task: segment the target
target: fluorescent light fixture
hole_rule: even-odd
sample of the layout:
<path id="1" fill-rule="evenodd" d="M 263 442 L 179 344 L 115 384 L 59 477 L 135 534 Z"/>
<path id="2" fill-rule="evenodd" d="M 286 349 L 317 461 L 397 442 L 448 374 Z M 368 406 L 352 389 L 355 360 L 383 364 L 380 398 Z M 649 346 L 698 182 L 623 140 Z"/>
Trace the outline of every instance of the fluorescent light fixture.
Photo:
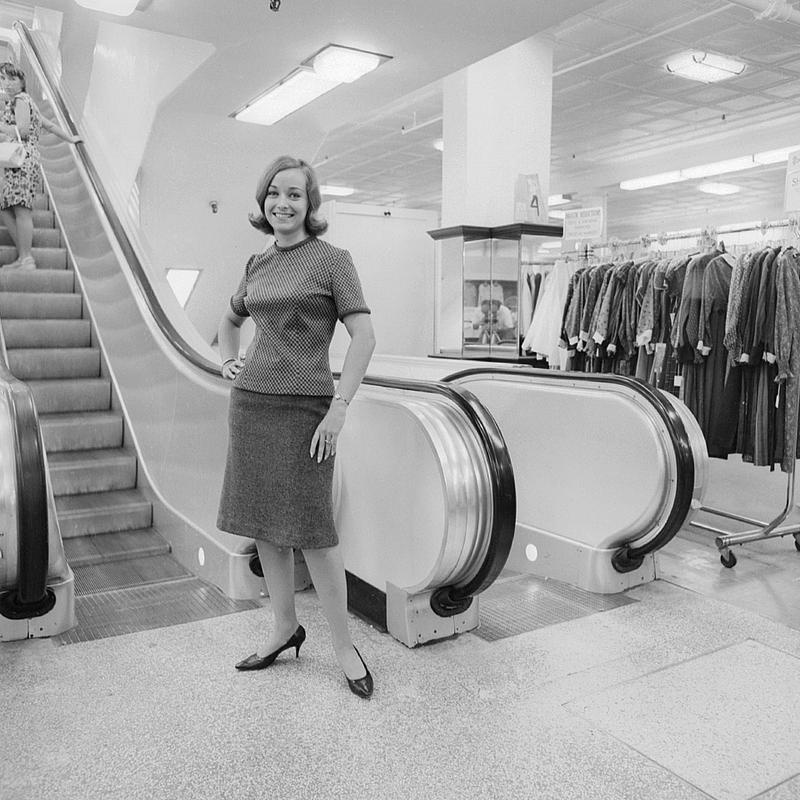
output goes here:
<path id="1" fill-rule="evenodd" d="M 329 185 L 321 185 L 320 188 L 321 194 L 332 196 L 348 196 L 353 194 L 355 190 L 354 187 Z"/>
<path id="2" fill-rule="evenodd" d="M 741 187 L 733 184 L 717 182 L 707 182 L 701 184 L 697 187 L 699 191 L 709 194 L 722 196 L 736 194 L 741 190 Z"/>
<path id="3" fill-rule="evenodd" d="M 443 152 L 444 148 L 444 143 L 443 138 L 438 138 L 433 141 L 433 146 L 437 151 Z"/>
<path id="4" fill-rule="evenodd" d="M 790 153 L 800 149 L 800 144 L 792 147 L 762 152 L 738 158 L 696 166 L 675 171 L 622 181 L 619 185 L 622 190 L 631 191 L 695 179 L 742 171 L 765 165 L 781 163 L 787 161 Z"/>
<path id="5" fill-rule="evenodd" d="M 200 270 L 191 268 L 167 268 L 166 277 L 181 307 L 185 307 L 199 277 Z"/>
<path id="6" fill-rule="evenodd" d="M 336 45 L 328 45 L 305 61 L 277 84 L 252 100 L 231 115 L 237 120 L 265 125 L 271 125 L 343 83 L 351 83 L 374 69 L 391 57 Z"/>
<path id="7" fill-rule="evenodd" d="M 379 66 L 381 62 L 381 58 L 378 54 L 330 44 L 314 57 L 312 63 L 314 72 L 321 78 L 338 83 L 351 83 Z"/>
<path id="8" fill-rule="evenodd" d="M 562 243 L 561 239 L 556 239 L 541 244 L 539 249 L 542 250 L 559 249 L 562 247 Z"/>
<path id="9" fill-rule="evenodd" d="M 679 182 L 686 179 L 682 177 L 680 169 L 675 171 L 667 172 L 641 178 L 627 180 L 620 183 L 620 189 L 631 191 Z"/>
<path id="10" fill-rule="evenodd" d="M 556 194 L 558 195 L 552 195 L 548 197 L 548 206 L 551 207 L 557 206 L 565 204 L 572 202 L 572 195 Z"/>
<path id="11" fill-rule="evenodd" d="M 750 169 L 755 165 L 754 160 L 752 155 L 688 168 L 680 170 L 683 180 L 702 178 Z"/>
<path id="12" fill-rule="evenodd" d="M 759 165 L 767 165 L 781 163 L 788 160 L 789 154 L 799 149 L 800 146 L 785 148 L 753 154 L 753 161 Z"/>
<path id="13" fill-rule="evenodd" d="M 742 74 L 746 68 L 746 64 L 731 58 L 705 52 L 684 52 L 673 57 L 664 65 L 667 71 L 685 78 L 706 83 L 712 83 L 738 76 Z"/>
<path id="14" fill-rule="evenodd" d="M 338 83 L 322 79 L 311 70 L 304 68 L 299 68 L 276 86 L 260 97 L 256 99 L 234 115 L 237 120 L 265 125 L 271 125 L 305 105 L 336 87 Z"/>
<path id="15" fill-rule="evenodd" d="M 121 16 L 128 16 L 135 10 L 138 4 L 139 0 L 75 0 L 78 5 L 87 9 L 104 12 Z"/>

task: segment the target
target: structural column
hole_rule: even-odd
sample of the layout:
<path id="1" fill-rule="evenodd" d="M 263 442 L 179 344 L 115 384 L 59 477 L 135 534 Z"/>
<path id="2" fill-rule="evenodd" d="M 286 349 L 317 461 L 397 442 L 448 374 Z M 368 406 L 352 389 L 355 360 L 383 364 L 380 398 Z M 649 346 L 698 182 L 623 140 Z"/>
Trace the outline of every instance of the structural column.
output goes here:
<path id="1" fill-rule="evenodd" d="M 542 197 L 546 199 L 549 187 L 552 98 L 552 44 L 537 37 L 532 37 L 476 63 L 444 79 L 443 106 L 443 177 L 442 228 L 457 225 L 497 226 L 514 223 L 515 186 L 519 175 L 538 174 Z"/>

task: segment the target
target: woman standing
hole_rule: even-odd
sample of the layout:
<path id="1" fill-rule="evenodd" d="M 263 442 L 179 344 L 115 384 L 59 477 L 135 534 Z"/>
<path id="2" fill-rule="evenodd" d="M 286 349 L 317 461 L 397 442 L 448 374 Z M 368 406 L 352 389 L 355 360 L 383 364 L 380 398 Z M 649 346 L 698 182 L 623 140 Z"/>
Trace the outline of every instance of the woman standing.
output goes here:
<path id="1" fill-rule="evenodd" d="M 17 249 L 17 259 L 4 267 L 9 268 L 34 269 L 36 265 L 32 256 L 33 220 L 34 197 L 39 183 L 39 161 L 38 142 L 42 125 L 38 110 L 25 90 L 25 73 L 10 62 L 0 64 L 0 88 L 4 93 L 5 99 L 0 120 L 0 134 L 4 140 L 16 140 L 18 135 L 25 146 L 26 156 L 20 168 L 6 168 L 0 198 L 0 214 Z"/>
<path id="2" fill-rule="evenodd" d="M 295 615 L 293 548 L 301 548 L 328 622 L 335 654 L 353 692 L 363 698 L 371 697 L 374 680 L 349 636 L 345 571 L 333 522 L 332 499 L 333 455 L 352 399 L 366 371 L 375 343 L 371 319 L 350 254 L 316 238 L 327 229 L 327 223 L 316 216 L 321 200 L 317 177 L 307 162 L 283 155 L 269 165 L 255 191 L 259 213 L 250 217 L 251 225 L 275 237 L 274 245 L 249 259 L 242 279 L 219 326 L 219 341 L 223 376 L 234 381 L 229 409 L 229 447 L 217 525 L 222 530 L 255 539 L 271 602 L 274 625 L 255 652 L 235 665 L 240 671 L 268 668 L 282 651 L 294 648 L 297 657 L 307 634 Z M 351 338 L 338 385 L 334 387 L 327 354 L 337 320 L 342 320 Z M 239 359 L 240 327 L 248 315 L 253 318 L 257 331 L 244 360 Z"/>

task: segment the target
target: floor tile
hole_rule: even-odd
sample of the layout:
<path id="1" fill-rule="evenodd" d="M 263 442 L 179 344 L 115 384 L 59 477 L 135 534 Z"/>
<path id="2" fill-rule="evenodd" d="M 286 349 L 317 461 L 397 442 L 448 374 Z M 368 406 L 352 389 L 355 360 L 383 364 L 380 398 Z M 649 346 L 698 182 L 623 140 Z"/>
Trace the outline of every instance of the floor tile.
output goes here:
<path id="1" fill-rule="evenodd" d="M 568 709 L 592 721 L 635 750 L 719 800 L 746 800 L 800 773 L 800 697 L 796 685 L 800 659 L 752 640 L 748 640 L 677 664 L 568 704 Z"/>

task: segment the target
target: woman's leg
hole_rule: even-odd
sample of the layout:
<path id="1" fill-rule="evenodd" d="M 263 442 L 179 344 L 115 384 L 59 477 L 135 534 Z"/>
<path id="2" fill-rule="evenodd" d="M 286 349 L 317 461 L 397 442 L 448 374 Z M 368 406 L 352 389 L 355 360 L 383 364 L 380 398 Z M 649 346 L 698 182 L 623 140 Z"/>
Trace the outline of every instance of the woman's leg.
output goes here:
<path id="1" fill-rule="evenodd" d="M 4 208 L 0 210 L 0 216 L 2 219 L 3 223 L 8 230 L 13 242 L 15 246 L 18 246 L 17 230 L 15 213 L 13 208 Z"/>
<path id="2" fill-rule="evenodd" d="M 16 242 L 19 260 L 32 257 L 33 219 L 32 209 L 20 205 L 13 208 L 15 214 L 16 230 Z"/>
<path id="3" fill-rule="evenodd" d="M 344 566 L 339 545 L 327 548 L 303 550 L 305 560 L 328 623 L 337 660 L 348 678 L 355 680 L 362 677 L 366 674 L 362 663 L 354 649 L 348 626 L 347 589 Z"/>
<path id="4" fill-rule="evenodd" d="M 298 625 L 295 606 L 294 555 L 292 548 L 280 548 L 266 542 L 256 540 L 256 544 L 270 599 L 273 616 L 273 628 L 269 637 L 264 640 L 257 650 L 258 656 L 263 657 L 287 642 L 297 629 Z"/>

